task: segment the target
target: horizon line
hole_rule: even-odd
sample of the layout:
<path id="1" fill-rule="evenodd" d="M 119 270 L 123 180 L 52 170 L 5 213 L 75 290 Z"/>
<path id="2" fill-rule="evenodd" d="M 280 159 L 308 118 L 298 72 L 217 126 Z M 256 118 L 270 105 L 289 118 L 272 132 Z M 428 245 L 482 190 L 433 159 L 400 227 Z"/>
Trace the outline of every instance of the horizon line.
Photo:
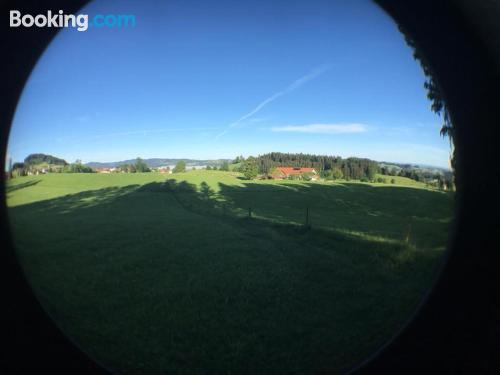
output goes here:
<path id="1" fill-rule="evenodd" d="M 438 168 L 451 171 L 450 166 L 443 166 L 424 163 L 413 162 L 391 161 L 387 159 L 383 160 L 378 160 L 367 157 L 357 156 L 353 155 L 345 156 L 330 154 L 318 154 L 298 152 L 291 152 L 271 151 L 255 155 L 257 156 L 249 155 L 244 158 L 247 158 L 251 156 L 256 157 L 272 153 L 295 154 L 312 155 L 332 157 L 337 157 L 344 159 L 354 158 L 371 160 L 378 163 L 391 163 L 396 164 L 418 166 Z M 140 158 L 143 160 L 162 159 L 178 160 L 179 161 L 183 160 L 185 161 L 189 160 L 196 161 L 204 161 L 233 160 L 242 155 L 238 155 L 233 157 L 203 158 L 181 157 L 140 157 L 140 156 L 113 161 L 97 161 L 93 160 L 82 163 L 85 164 L 90 164 L 94 163 L 101 164 L 122 163 Z M 28 154 L 28 155 L 39 154 L 54 156 L 67 162 L 65 158 L 55 156 L 51 154 L 40 152 Z M 5 166 L 6 172 L 8 168 L 7 164 L 8 160 L 6 160 Z M 17 163 L 17 161 L 12 160 L 12 164 Z"/>

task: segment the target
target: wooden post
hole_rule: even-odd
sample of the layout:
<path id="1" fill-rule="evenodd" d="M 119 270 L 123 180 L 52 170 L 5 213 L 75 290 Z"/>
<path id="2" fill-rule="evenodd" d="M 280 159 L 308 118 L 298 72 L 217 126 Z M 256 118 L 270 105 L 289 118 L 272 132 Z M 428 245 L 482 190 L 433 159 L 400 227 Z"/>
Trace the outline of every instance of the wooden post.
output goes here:
<path id="1" fill-rule="evenodd" d="M 248 217 L 251 218 L 251 207 L 249 207 L 248 210 Z"/>
<path id="2" fill-rule="evenodd" d="M 406 243 L 409 244 L 410 240 L 411 226 L 412 222 L 410 217 L 410 220 L 408 224 L 408 229 L 406 239 Z"/>

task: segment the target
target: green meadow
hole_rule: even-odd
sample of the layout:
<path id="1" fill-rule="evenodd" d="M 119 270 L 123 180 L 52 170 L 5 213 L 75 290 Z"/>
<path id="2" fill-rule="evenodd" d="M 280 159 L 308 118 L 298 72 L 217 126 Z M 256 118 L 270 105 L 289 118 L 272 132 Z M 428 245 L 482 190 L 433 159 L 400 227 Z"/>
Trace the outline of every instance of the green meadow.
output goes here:
<path id="1" fill-rule="evenodd" d="M 9 181 L 6 193 L 12 232 L 19 260 L 41 304 L 63 331 L 97 360 L 119 373 L 130 374 L 308 374 L 343 372 L 355 366 L 397 333 L 411 316 L 437 276 L 451 228 L 454 198 L 452 193 L 428 189 L 420 183 L 399 176 L 394 183 L 320 182 L 245 180 L 236 172 L 208 171 L 203 170 L 168 175 L 156 173 L 118 174 L 51 174 L 16 178 Z"/>

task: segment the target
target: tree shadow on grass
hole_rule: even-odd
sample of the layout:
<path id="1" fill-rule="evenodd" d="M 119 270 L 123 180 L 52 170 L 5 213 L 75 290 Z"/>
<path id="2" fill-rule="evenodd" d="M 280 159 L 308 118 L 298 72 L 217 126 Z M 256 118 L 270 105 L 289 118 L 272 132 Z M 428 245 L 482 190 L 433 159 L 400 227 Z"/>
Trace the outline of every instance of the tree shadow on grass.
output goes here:
<path id="1" fill-rule="evenodd" d="M 42 180 L 31 180 L 33 181 L 29 181 L 21 183 L 15 184 L 11 182 L 11 183 L 6 185 L 6 193 L 11 193 L 15 191 L 23 189 L 29 187 L 33 186 L 39 183 Z"/>
<path id="2" fill-rule="evenodd" d="M 139 189 L 140 185 L 135 184 L 122 187 L 110 187 L 101 189 L 85 191 L 74 194 L 70 194 L 52 199 L 36 202 L 18 207 L 18 209 L 14 208 L 9 209 L 10 212 L 24 211 L 25 212 L 45 212 L 48 214 L 68 214 L 80 210 L 105 205 L 111 205 L 118 199 L 131 193 L 134 191 Z"/>
<path id="3" fill-rule="evenodd" d="M 382 241 L 356 234 L 357 229 L 369 232 L 370 221 L 353 220 L 362 212 L 387 209 L 389 218 L 402 213 L 419 217 L 428 211 L 411 210 L 405 205 L 412 193 L 396 187 L 384 192 L 362 187 L 363 191 L 379 194 L 370 198 L 354 187 L 301 184 L 290 186 L 246 184 L 242 187 L 221 185 L 218 194 L 204 181 L 198 186 L 183 181 L 169 180 L 165 182 L 93 190 L 10 208 L 11 223 L 22 265 L 41 301 L 70 336 L 110 367 L 126 373 L 319 373 L 324 369 L 339 372 L 362 360 L 392 335 L 408 317 L 431 282 L 439 254 L 428 252 L 418 253 L 399 241 Z M 311 230 L 301 224 L 305 204 L 311 208 Z M 250 202 L 255 209 L 251 218 L 243 216 Z M 416 192 L 417 200 L 430 200 L 434 196 Z M 427 213 L 432 221 L 441 218 L 437 213 Z"/>
<path id="4" fill-rule="evenodd" d="M 446 245 L 452 213 L 452 199 L 449 194 L 421 189 L 387 186 L 374 187 L 369 185 L 344 183 L 331 185 L 310 183 L 284 184 L 262 184 L 249 183 L 239 186 L 219 183 L 218 193 L 204 181 L 199 186 L 183 181 L 171 179 L 164 182 L 154 182 L 142 185 L 130 185 L 122 187 L 111 187 L 72 194 L 11 209 L 12 213 L 31 213 L 44 212 L 48 215 L 75 214 L 94 207 L 103 214 L 96 222 L 106 221 L 110 212 L 115 212 L 122 217 L 133 215 L 147 216 L 150 209 L 154 207 L 154 199 L 144 203 L 137 199 L 142 193 L 160 193 L 174 200 L 179 206 L 193 214 L 206 216 L 208 220 L 219 220 L 256 232 L 261 227 L 268 227 L 280 232 L 291 231 L 296 234 L 304 233 L 312 228 L 324 238 L 333 236 L 374 244 L 378 243 L 408 245 L 425 249 L 442 248 Z"/>
<path id="5" fill-rule="evenodd" d="M 450 194 L 422 189 L 349 183 L 335 184 L 301 183 L 293 184 L 264 184 L 247 183 L 242 186 L 230 185 L 219 183 L 219 198 L 234 209 L 244 212 L 250 208 L 256 217 L 264 218 L 281 223 L 308 224 L 316 228 L 340 231 L 347 233 L 377 237 L 381 240 L 407 241 L 409 236 L 412 243 L 422 248 L 445 247 L 453 214 L 453 199 Z"/>

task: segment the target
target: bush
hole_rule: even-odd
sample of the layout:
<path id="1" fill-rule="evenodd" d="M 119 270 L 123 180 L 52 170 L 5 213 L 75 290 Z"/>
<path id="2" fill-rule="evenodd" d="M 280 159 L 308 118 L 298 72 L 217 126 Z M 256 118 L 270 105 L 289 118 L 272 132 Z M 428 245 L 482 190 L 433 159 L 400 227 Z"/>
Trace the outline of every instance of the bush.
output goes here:
<path id="1" fill-rule="evenodd" d="M 67 166 L 65 166 L 64 171 L 67 173 L 92 173 L 95 171 L 90 167 L 86 166 L 79 163 L 74 163 Z"/>
<path id="2" fill-rule="evenodd" d="M 147 165 L 142 159 L 138 157 L 134 166 L 135 166 L 135 170 L 142 173 L 145 172 L 149 172 L 151 171 L 149 167 Z"/>
<path id="3" fill-rule="evenodd" d="M 249 180 L 254 178 L 257 177 L 258 173 L 258 168 L 255 159 L 256 158 L 250 157 L 243 162 L 241 166 L 241 170 L 245 178 Z"/>
<path id="4" fill-rule="evenodd" d="M 311 181 L 312 179 L 313 174 L 311 173 L 304 173 L 303 175 L 302 173 L 302 178 L 306 181 Z"/>
<path id="5" fill-rule="evenodd" d="M 343 178 L 343 172 L 338 168 L 333 168 L 331 171 L 331 177 L 334 181 L 335 180 Z"/>

